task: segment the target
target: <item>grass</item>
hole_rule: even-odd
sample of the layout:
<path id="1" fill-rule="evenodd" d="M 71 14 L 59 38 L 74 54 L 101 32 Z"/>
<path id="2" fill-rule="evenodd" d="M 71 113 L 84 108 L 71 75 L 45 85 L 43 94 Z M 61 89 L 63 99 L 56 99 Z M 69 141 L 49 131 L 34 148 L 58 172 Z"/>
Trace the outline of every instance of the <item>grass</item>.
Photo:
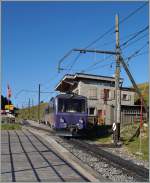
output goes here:
<path id="1" fill-rule="evenodd" d="M 98 142 L 102 144 L 104 143 L 107 144 L 112 143 L 112 135 L 108 135 L 110 136 L 103 136 L 102 138 L 98 138 L 97 141 Z"/>
<path id="2" fill-rule="evenodd" d="M 139 124 L 137 123 L 133 124 L 127 125 L 123 127 L 122 126 L 120 132 L 121 136 L 121 140 L 126 144 L 131 137 L 135 132 L 136 130 L 139 126 Z"/>
<path id="3" fill-rule="evenodd" d="M 121 127 L 121 133 L 120 131 L 121 140 L 123 143 L 123 147 L 128 153 L 137 157 L 137 159 L 149 160 L 149 139 L 148 126 L 147 128 L 143 127 L 142 129 L 141 136 L 141 151 L 142 155 L 138 155 L 137 152 L 139 152 L 140 144 L 140 137 L 137 137 L 133 138 L 133 140 L 129 142 L 128 141 L 137 128 L 138 126 L 138 124 L 131 124 L 133 125 L 128 125 L 124 127 Z M 101 144 L 111 144 L 112 142 L 112 134 L 110 134 L 110 135 L 98 137 L 94 139 L 93 140 Z"/>
<path id="4" fill-rule="evenodd" d="M 16 124 L 1 124 L 1 130 L 21 130 L 22 128 L 20 124 L 18 123 L 14 123 Z"/>
<path id="5" fill-rule="evenodd" d="M 149 133 L 148 129 L 150 128 L 146 127 L 143 126 L 141 130 L 141 137 L 140 136 L 139 137 L 135 137 L 131 142 L 126 143 L 126 148 L 127 146 L 128 151 L 140 159 L 147 160 L 149 160 Z M 137 152 L 140 152 L 140 138 L 141 138 L 141 152 L 142 154 L 141 156 L 137 155 Z M 129 130 L 128 131 L 131 135 L 131 130 Z M 127 142 L 127 138 L 126 141 L 124 142 Z M 125 134 L 124 135 L 125 137 Z"/>
<path id="6" fill-rule="evenodd" d="M 138 156 L 137 152 L 140 152 L 140 138 L 136 138 L 131 142 L 126 145 L 127 148 L 129 152 L 137 157 L 137 158 L 145 160 L 149 160 L 149 142 L 148 137 L 146 138 L 141 138 L 141 153 L 143 154 L 139 155 Z"/>

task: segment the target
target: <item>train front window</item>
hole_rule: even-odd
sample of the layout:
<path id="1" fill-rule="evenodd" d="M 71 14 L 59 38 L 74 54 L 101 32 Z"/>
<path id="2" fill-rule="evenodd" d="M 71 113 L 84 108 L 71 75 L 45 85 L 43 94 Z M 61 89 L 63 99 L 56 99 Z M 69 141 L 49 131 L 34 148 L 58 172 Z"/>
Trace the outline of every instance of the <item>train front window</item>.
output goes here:
<path id="1" fill-rule="evenodd" d="M 59 99 L 58 104 L 58 111 L 61 112 L 73 112 L 71 113 L 75 112 L 79 112 L 84 113 L 85 111 L 85 101 L 84 99 L 78 100 L 80 99 Z"/>

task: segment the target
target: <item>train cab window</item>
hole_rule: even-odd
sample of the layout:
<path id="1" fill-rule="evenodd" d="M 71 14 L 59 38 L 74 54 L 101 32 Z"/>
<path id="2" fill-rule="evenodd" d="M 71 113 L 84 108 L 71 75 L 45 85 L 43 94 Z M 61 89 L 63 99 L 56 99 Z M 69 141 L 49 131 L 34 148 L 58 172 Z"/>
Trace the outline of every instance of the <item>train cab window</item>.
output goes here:
<path id="1" fill-rule="evenodd" d="M 71 99 L 59 99 L 58 104 L 58 111 L 61 112 L 81 112 L 81 113 L 85 112 L 86 108 L 85 110 L 85 100 Z"/>

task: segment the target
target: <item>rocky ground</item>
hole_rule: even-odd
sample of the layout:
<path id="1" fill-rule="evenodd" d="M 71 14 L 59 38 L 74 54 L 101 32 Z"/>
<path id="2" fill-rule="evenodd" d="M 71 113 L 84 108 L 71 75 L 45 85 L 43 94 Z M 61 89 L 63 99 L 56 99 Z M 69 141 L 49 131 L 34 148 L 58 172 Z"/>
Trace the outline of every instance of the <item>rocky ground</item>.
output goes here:
<path id="1" fill-rule="evenodd" d="M 67 149 L 79 159 L 84 163 L 88 164 L 91 167 L 95 170 L 100 174 L 114 182 L 134 182 L 141 181 L 140 178 L 133 175 L 129 173 L 124 171 L 115 165 L 111 164 L 108 162 L 107 162 L 102 158 L 98 158 L 83 150 L 77 147 L 70 143 L 65 140 L 65 141 L 62 139 L 57 137 L 56 140 L 58 142 Z M 123 158 L 128 159 L 128 160 L 133 158 L 122 148 L 116 148 L 118 149 L 112 148 L 103 148 L 106 150 L 122 157 Z M 144 163 L 145 162 L 134 160 L 135 163 L 143 165 Z"/>
<path id="2" fill-rule="evenodd" d="M 140 155 L 139 154 L 139 158 L 129 152 L 127 148 L 124 146 L 118 148 L 104 147 L 103 148 L 103 149 L 120 157 L 124 159 L 129 160 L 138 165 L 144 166 L 145 168 L 149 168 L 149 162 L 145 160 L 140 159 Z M 87 142 L 91 144 L 92 143 L 99 145 L 100 145 L 99 142 L 87 141 Z"/>

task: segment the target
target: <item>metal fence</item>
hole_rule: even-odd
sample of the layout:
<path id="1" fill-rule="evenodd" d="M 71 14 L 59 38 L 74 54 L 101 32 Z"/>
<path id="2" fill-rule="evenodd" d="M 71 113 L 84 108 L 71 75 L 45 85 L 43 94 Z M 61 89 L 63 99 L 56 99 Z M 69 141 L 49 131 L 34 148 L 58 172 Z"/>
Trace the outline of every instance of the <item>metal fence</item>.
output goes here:
<path id="1" fill-rule="evenodd" d="M 132 124 L 140 122 L 140 111 L 138 110 L 124 110 L 122 111 L 121 112 L 121 125 L 123 126 L 128 124 Z M 146 122 L 146 113 L 143 113 L 142 120 L 143 118 L 143 122 Z"/>

